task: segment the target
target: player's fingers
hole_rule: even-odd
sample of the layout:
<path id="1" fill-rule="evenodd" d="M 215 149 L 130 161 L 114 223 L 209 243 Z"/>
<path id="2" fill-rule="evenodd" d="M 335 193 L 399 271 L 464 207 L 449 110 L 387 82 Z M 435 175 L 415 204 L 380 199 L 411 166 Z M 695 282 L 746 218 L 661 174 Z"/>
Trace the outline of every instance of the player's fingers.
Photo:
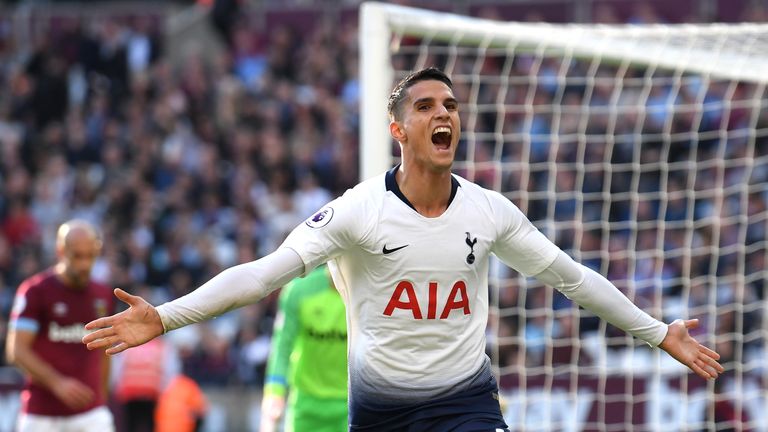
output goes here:
<path id="1" fill-rule="evenodd" d="M 85 326 L 85 330 L 90 330 L 110 327 L 114 324 L 115 320 L 115 316 L 109 316 L 105 317 L 102 317 L 89 322 Z"/>
<path id="2" fill-rule="evenodd" d="M 92 390 L 83 384 L 74 380 L 68 380 L 67 384 L 64 388 L 64 393 L 62 394 L 62 398 L 67 405 L 74 408 L 81 408 L 87 406 L 92 401 L 94 394 Z"/>
<path id="3" fill-rule="evenodd" d="M 116 344 L 122 340 L 117 336 L 111 336 L 99 338 L 86 344 L 86 347 L 90 350 L 104 348 L 108 348 Z"/>
<path id="4" fill-rule="evenodd" d="M 120 300 L 132 306 L 138 303 L 141 299 L 141 297 L 132 295 L 125 291 L 119 288 L 115 288 L 113 291 L 116 297 Z"/>
<path id="5" fill-rule="evenodd" d="M 83 393 L 79 393 L 75 395 L 72 395 L 70 399 L 75 408 L 81 408 L 86 406 L 90 403 L 92 399 L 92 395 L 87 394 Z"/>
<path id="6" fill-rule="evenodd" d="M 108 348 L 123 342 L 119 336 L 115 335 L 116 336 L 112 336 L 104 337 L 92 343 L 92 345 L 98 344 L 100 348 Z"/>
<path id="7" fill-rule="evenodd" d="M 94 395 L 92 389 L 82 386 L 75 390 L 75 398 L 84 404 L 90 403 Z"/>
<path id="8" fill-rule="evenodd" d="M 84 407 L 90 402 L 87 398 L 76 395 L 71 395 L 66 398 L 66 404 L 71 408 L 75 409 L 79 409 Z"/>
<path id="9" fill-rule="evenodd" d="M 718 373 L 713 367 L 701 359 L 697 359 L 693 362 L 703 371 L 708 375 L 704 377 L 706 378 L 717 378 L 719 374 Z"/>
<path id="10" fill-rule="evenodd" d="M 713 359 L 718 360 L 720 359 L 720 355 L 718 353 L 711 349 L 703 345 L 699 345 L 699 351 L 705 355 Z"/>
<path id="11" fill-rule="evenodd" d="M 100 339 L 114 335 L 115 331 L 113 327 L 107 327 L 105 328 L 101 328 L 90 333 L 89 333 L 82 338 L 82 342 L 86 344 Z"/>
<path id="12" fill-rule="evenodd" d="M 124 351 L 130 347 L 125 343 L 123 342 L 119 344 L 109 348 L 105 350 L 105 354 L 112 355 L 117 354 Z"/>
<path id="13" fill-rule="evenodd" d="M 699 320 L 697 319 L 690 319 L 684 321 L 684 324 L 687 329 L 693 329 L 698 327 L 699 325 Z"/>
<path id="14" fill-rule="evenodd" d="M 111 345 L 104 340 L 106 339 L 101 339 L 97 340 L 86 343 L 86 346 L 88 350 L 93 350 L 97 349 L 106 348 L 110 346 Z"/>
<path id="15" fill-rule="evenodd" d="M 723 368 L 717 360 L 706 353 L 700 353 L 699 355 L 699 359 L 700 359 L 707 364 L 716 369 L 719 370 Z"/>
<path id="16" fill-rule="evenodd" d="M 710 367 L 718 373 L 724 373 L 725 369 L 716 359 L 710 356 L 705 353 L 699 354 L 699 359 Z"/>
<path id="17" fill-rule="evenodd" d="M 705 379 L 709 379 L 712 377 L 695 362 L 690 365 L 690 367 L 696 374 Z"/>

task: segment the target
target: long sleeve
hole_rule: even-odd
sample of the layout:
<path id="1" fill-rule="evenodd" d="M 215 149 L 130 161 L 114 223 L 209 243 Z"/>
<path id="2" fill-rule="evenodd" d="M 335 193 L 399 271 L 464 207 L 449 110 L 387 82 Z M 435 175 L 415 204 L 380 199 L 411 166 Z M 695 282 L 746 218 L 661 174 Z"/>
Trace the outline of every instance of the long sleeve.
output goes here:
<path id="1" fill-rule="evenodd" d="M 639 308 L 604 277 L 587 267 L 572 260 L 568 255 L 561 251 L 552 264 L 536 276 L 538 280 L 557 289 L 569 298 L 583 307 L 593 312 L 601 318 L 655 347 L 659 345 L 665 337 L 667 332 L 667 325 L 657 320 Z"/>
<path id="2" fill-rule="evenodd" d="M 282 248 L 260 259 L 226 269 L 189 294 L 156 307 L 166 332 L 211 318 L 242 306 L 256 302 L 304 272 L 304 263 L 296 252 L 288 248 Z"/>

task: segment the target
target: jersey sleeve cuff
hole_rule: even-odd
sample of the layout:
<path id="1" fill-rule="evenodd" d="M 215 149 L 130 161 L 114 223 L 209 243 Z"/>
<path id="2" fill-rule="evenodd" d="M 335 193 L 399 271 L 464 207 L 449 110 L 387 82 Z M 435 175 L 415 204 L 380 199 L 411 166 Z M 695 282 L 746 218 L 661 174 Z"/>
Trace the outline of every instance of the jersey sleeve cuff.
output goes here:
<path id="1" fill-rule="evenodd" d="M 11 320 L 9 327 L 13 330 L 20 331 L 24 331 L 33 333 L 37 333 L 39 329 L 39 323 L 35 320 L 31 318 L 23 317 L 18 317 L 18 318 Z"/>
<path id="2" fill-rule="evenodd" d="M 163 329 L 163 333 L 164 335 L 175 328 L 171 328 L 168 322 L 169 320 L 168 314 L 166 310 L 165 305 L 160 305 L 155 308 L 160 318 Z"/>
<path id="3" fill-rule="evenodd" d="M 301 248 L 295 247 L 290 244 L 284 244 L 280 246 L 291 250 L 298 255 L 304 266 L 300 277 L 304 277 L 310 273 L 314 268 L 321 264 L 320 263 L 313 265 L 308 261 L 309 257 L 305 256 Z"/>
<path id="4" fill-rule="evenodd" d="M 284 379 L 279 377 L 268 377 L 267 382 L 264 387 L 264 396 L 271 395 L 285 397 L 287 390 L 287 386 Z"/>
<path id="5" fill-rule="evenodd" d="M 666 337 L 668 330 L 668 326 L 662 322 L 659 322 L 660 324 L 656 330 L 655 333 L 651 339 L 645 341 L 653 348 L 658 347 L 663 341 Z"/>

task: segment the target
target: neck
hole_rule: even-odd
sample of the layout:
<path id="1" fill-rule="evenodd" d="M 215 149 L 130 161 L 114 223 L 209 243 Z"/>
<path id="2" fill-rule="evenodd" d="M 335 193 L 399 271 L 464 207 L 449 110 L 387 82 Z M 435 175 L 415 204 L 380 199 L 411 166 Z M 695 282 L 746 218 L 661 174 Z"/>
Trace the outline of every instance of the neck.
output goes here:
<path id="1" fill-rule="evenodd" d="M 437 217 L 443 214 L 448 206 L 451 194 L 451 174 L 450 170 L 446 170 L 438 172 L 434 172 L 422 170 L 405 169 L 403 164 L 396 174 L 396 179 L 399 187 L 402 193 L 420 214 L 426 217 Z"/>

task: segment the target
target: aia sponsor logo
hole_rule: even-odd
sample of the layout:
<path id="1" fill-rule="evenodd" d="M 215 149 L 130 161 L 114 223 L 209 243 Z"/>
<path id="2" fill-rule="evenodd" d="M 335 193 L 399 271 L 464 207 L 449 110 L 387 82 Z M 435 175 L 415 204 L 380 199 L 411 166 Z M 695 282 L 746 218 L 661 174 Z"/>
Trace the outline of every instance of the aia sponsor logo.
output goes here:
<path id="1" fill-rule="evenodd" d="M 427 299 L 418 299 L 413 283 L 409 281 L 402 281 L 397 284 L 383 314 L 391 317 L 397 308 L 406 311 L 410 311 L 414 319 L 436 319 L 448 319 L 454 309 L 464 315 L 470 315 L 471 313 L 466 283 L 461 280 L 454 283 L 448 296 L 444 303 L 438 303 L 438 282 L 429 282 Z M 426 310 L 421 306 L 426 302 Z"/>

